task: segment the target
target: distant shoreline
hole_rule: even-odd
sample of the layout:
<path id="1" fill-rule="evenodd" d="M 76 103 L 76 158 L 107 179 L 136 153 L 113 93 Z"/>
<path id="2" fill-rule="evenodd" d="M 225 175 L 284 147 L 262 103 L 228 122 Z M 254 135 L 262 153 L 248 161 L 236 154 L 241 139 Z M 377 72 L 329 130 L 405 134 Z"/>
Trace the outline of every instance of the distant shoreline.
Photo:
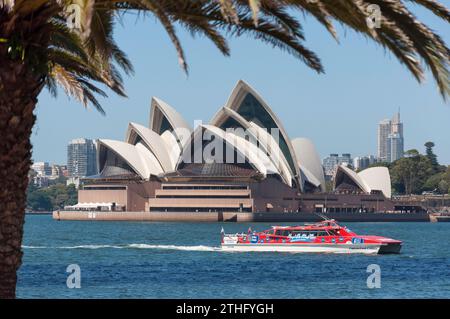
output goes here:
<path id="1" fill-rule="evenodd" d="M 53 219 L 58 220 L 97 221 L 142 221 L 165 222 L 245 222 L 313 222 L 322 221 L 321 217 L 314 213 L 307 212 L 297 213 L 285 213 L 263 212 L 248 213 L 244 212 L 157 212 L 129 211 L 125 212 L 119 211 L 55 211 L 53 214 Z M 380 213 L 326 213 L 327 218 L 337 220 L 341 222 L 430 222 L 430 218 L 429 214 L 425 212 L 417 213 Z"/>

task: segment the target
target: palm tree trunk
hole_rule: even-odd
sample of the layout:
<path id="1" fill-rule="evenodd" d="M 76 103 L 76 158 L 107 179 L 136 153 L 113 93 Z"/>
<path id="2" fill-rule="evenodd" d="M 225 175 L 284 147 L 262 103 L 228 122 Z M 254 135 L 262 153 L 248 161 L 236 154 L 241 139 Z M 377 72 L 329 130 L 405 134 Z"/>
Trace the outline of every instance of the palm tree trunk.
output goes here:
<path id="1" fill-rule="evenodd" d="M 28 182 L 28 174 L 31 163 L 31 146 L 30 139 L 35 119 L 33 112 L 37 102 L 37 97 L 42 88 L 42 80 L 37 76 L 30 73 L 29 69 L 20 61 L 13 61 L 8 58 L 4 48 L 0 48 L 0 298 L 15 298 L 16 293 L 17 271 L 21 264 L 22 256 L 21 250 L 26 201 L 26 193 Z"/>

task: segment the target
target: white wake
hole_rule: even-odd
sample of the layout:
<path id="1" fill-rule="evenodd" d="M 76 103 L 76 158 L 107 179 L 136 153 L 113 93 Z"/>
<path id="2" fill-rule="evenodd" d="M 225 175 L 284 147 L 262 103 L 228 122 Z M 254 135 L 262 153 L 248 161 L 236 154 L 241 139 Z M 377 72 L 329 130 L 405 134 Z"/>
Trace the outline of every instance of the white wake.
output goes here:
<path id="1" fill-rule="evenodd" d="M 166 245 L 159 245 L 139 244 L 132 244 L 127 246 L 130 248 L 145 249 L 154 249 L 173 250 L 194 251 L 220 251 L 221 249 L 220 247 L 206 246 L 202 245 L 194 246 L 188 246 Z"/>
<path id="2" fill-rule="evenodd" d="M 170 250 L 193 251 L 210 251 L 212 252 L 217 251 L 221 251 L 221 247 L 207 246 L 202 245 L 192 246 L 164 245 L 138 244 L 134 244 L 120 245 L 87 245 L 65 246 L 31 246 L 23 245 L 22 248 L 25 249 L 109 249 L 142 249 L 165 250 Z"/>

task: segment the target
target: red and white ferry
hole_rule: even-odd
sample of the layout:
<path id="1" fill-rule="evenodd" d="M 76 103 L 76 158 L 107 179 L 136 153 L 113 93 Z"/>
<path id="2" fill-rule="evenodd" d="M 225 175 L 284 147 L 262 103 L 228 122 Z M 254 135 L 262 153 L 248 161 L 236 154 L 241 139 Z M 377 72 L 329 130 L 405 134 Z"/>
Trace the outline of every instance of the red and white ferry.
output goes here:
<path id="1" fill-rule="evenodd" d="M 222 237 L 221 246 L 223 251 L 239 251 L 243 252 L 252 251 L 302 252 L 358 253 L 371 254 L 396 254 L 400 253 L 402 243 L 401 241 L 379 236 L 359 235 L 351 231 L 346 227 L 338 225 L 335 220 L 324 220 L 322 222 L 300 226 L 272 226 L 272 228 L 261 232 L 254 232 L 249 229 L 248 233 L 226 234 L 222 231 Z"/>

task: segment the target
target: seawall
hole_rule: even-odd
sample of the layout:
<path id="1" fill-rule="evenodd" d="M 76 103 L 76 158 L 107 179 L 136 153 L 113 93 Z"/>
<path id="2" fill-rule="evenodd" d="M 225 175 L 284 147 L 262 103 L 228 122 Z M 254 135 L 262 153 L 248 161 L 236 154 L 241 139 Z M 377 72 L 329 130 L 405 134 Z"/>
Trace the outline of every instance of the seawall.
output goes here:
<path id="1" fill-rule="evenodd" d="M 312 222 L 321 221 L 320 217 L 312 213 L 269 213 L 265 212 L 249 213 L 240 213 L 232 212 L 228 213 L 208 212 L 149 212 L 85 211 L 54 211 L 53 218 L 57 220 L 99 221 L 139 221 L 162 222 L 278 222 Z M 333 213 L 326 216 L 329 218 L 335 219 L 340 222 L 430 222 L 430 216 L 426 213 Z"/>

